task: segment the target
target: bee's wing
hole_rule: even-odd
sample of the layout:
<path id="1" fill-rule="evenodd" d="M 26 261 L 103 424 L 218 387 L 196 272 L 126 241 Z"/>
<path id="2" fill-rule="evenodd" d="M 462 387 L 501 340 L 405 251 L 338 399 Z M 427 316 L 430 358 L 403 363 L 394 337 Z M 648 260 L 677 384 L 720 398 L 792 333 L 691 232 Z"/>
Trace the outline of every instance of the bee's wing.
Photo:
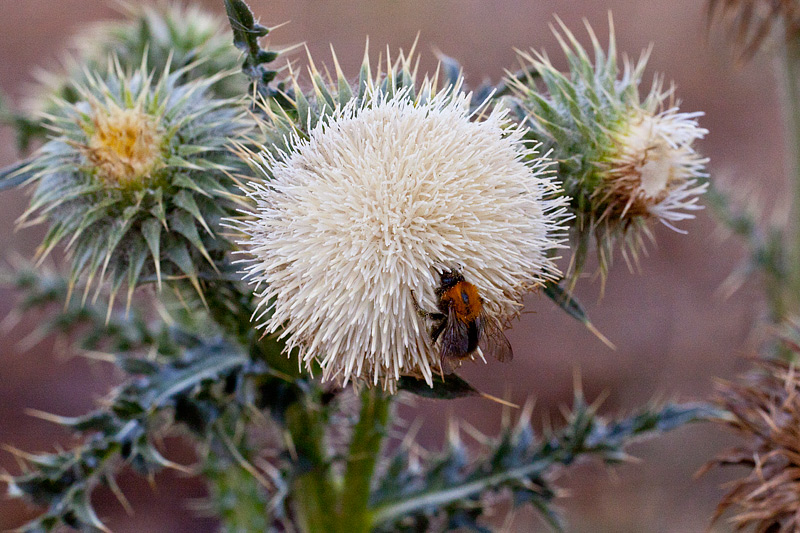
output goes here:
<path id="1" fill-rule="evenodd" d="M 506 337 L 497 321 L 482 314 L 478 319 L 481 333 L 479 337 L 479 346 L 484 355 L 490 355 L 501 362 L 508 362 L 512 360 L 513 356 L 513 351 L 510 343 Z"/>
<path id="2" fill-rule="evenodd" d="M 453 372 L 459 366 L 462 359 L 468 355 L 469 342 L 468 325 L 457 318 L 453 309 L 450 309 L 444 330 L 440 338 L 440 362 L 443 372 L 448 374 Z"/>

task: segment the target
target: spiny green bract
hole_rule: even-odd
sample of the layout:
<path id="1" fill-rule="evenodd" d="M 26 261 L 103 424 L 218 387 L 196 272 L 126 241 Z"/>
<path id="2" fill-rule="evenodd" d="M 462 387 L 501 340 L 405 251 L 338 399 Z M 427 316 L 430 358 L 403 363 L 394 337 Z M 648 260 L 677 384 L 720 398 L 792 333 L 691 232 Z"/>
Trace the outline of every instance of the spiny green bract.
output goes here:
<path id="1" fill-rule="evenodd" d="M 700 208 L 697 198 L 706 188 L 704 165 L 707 161 L 694 151 L 692 143 L 706 134 L 706 130 L 698 127 L 696 119 L 702 113 L 679 113 L 671 88 L 664 90 L 661 76 L 656 76 L 648 95 L 641 101 L 638 89 L 649 54 L 646 50 L 637 63 L 626 60 L 621 72 L 616 59 L 617 52 L 611 21 L 608 49 L 606 53 L 588 24 L 594 55 L 593 59 L 559 19 L 560 31 L 553 29 L 568 62 L 568 73 L 559 72 L 544 53 L 519 52 L 524 74 L 506 79 L 514 94 L 505 100 L 523 123 L 530 128 L 530 137 L 543 143 L 542 151 L 558 161 L 558 173 L 566 195 L 572 198 L 571 207 L 576 216 L 574 227 L 575 252 L 570 267 L 570 288 L 582 271 L 592 236 L 596 242 L 601 277 L 605 279 L 616 243 L 620 241 L 623 255 L 631 254 L 634 260 L 643 243 L 643 236 L 650 236 L 647 220 L 657 219 L 674 230 L 673 222 L 693 217 L 689 212 Z"/>
<path id="2" fill-rule="evenodd" d="M 239 101 L 206 97 L 208 87 L 229 74 L 225 73 L 182 84 L 187 68 L 170 73 L 168 66 L 156 82 L 144 63 L 135 71 L 127 74 L 116 61 L 105 76 L 86 70 L 86 84 L 77 86 L 79 102 L 54 101 L 55 112 L 44 119 L 52 135 L 24 171 L 31 175 L 28 182 L 36 185 L 30 208 L 21 216 L 21 224 L 49 221 L 51 227 L 37 254 L 43 258 L 60 242 L 65 241 L 71 258 L 71 284 L 84 274 L 87 278 L 84 299 L 93 283 L 99 288 L 106 281 L 110 282 L 112 303 L 122 284 L 128 284 L 128 302 L 136 284 L 148 278 L 161 284 L 162 277 L 189 279 L 200 295 L 202 271 L 216 270 L 216 264 L 230 245 L 215 235 L 220 218 L 233 214 L 236 205 L 229 193 L 234 185 L 228 174 L 238 168 L 238 159 L 228 150 L 228 144 L 251 130 L 247 113 Z"/>
<path id="3" fill-rule="evenodd" d="M 341 69 L 337 57 L 333 52 L 335 78 L 325 69 L 325 76 L 320 72 L 309 53 L 309 68 L 310 86 L 305 88 L 301 77 L 291 70 L 288 77 L 280 85 L 286 89 L 278 98 L 261 100 L 260 105 L 266 120 L 258 122 L 261 129 L 261 150 L 291 152 L 292 148 L 285 143 L 290 133 L 296 132 L 302 139 L 322 120 L 332 116 L 347 105 L 352 104 L 358 107 L 372 100 L 375 93 L 385 94 L 390 100 L 396 97 L 419 103 L 427 101 L 438 92 L 456 92 L 456 87 L 441 82 L 439 70 L 432 78 L 417 79 L 417 59 L 414 46 L 407 54 L 401 51 L 393 61 L 387 48 L 385 64 L 379 56 L 377 72 L 372 71 L 368 49 L 365 53 L 358 78 L 354 83 L 348 81 Z"/>
<path id="4" fill-rule="evenodd" d="M 51 111 L 51 94 L 75 103 L 80 97 L 75 85 L 85 82 L 84 70 L 99 71 L 104 69 L 110 56 L 115 56 L 124 70 L 133 70 L 139 67 L 144 56 L 149 66 L 156 71 L 184 69 L 184 80 L 197 79 L 213 76 L 220 72 L 238 70 L 241 55 L 231 44 L 230 32 L 221 31 L 226 22 L 196 6 L 184 6 L 178 3 L 162 2 L 157 6 L 123 2 L 120 7 L 124 16 L 122 20 L 96 22 L 73 38 L 75 52 L 62 60 L 65 66 L 62 73 L 40 72 L 41 86 L 27 103 L 29 109 Z M 247 82 L 245 75 L 238 73 L 218 80 L 210 86 L 209 93 L 217 97 L 237 97 L 246 92 Z"/>

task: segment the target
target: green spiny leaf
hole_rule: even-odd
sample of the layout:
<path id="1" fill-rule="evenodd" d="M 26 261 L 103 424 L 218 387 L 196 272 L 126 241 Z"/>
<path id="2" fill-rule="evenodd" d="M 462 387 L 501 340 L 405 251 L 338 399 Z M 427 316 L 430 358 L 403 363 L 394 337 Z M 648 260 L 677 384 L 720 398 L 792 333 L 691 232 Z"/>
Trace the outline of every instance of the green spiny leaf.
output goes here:
<path id="1" fill-rule="evenodd" d="M 256 23 L 254 16 L 248 5 L 243 0 L 225 0 L 226 11 L 234 36 L 234 45 L 243 52 L 253 55 L 259 51 L 258 38 L 265 36 L 269 33 L 269 29 Z"/>
<path id="2" fill-rule="evenodd" d="M 204 244 L 198 233 L 194 217 L 189 213 L 185 211 L 178 211 L 171 219 L 171 226 L 173 230 L 182 235 L 197 249 L 214 269 L 217 269 L 216 265 L 206 249 Z"/>
<path id="3" fill-rule="evenodd" d="M 590 322 L 587 314 L 583 307 L 568 291 L 564 290 L 558 282 L 552 281 L 547 281 L 542 289 L 545 295 L 552 300 L 564 311 L 570 316 L 584 324 L 586 324 Z"/>
<path id="4" fill-rule="evenodd" d="M 7 190 L 18 186 L 24 183 L 31 178 L 33 174 L 31 170 L 28 166 L 30 162 L 29 160 L 24 160 L 8 166 L 0 170 L 0 191 Z"/>
<path id="5" fill-rule="evenodd" d="M 159 289 L 161 286 L 161 268 L 160 245 L 161 223 L 156 219 L 148 219 L 141 224 L 141 232 L 149 248 L 154 263 Z"/>

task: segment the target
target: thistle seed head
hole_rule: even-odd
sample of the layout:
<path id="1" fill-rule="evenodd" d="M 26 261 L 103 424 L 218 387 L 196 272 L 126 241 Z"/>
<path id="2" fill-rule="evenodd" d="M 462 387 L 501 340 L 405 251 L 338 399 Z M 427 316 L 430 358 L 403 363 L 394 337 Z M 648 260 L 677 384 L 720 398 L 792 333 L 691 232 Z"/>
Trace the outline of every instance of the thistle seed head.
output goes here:
<path id="1" fill-rule="evenodd" d="M 742 445 L 723 452 L 701 470 L 700 474 L 715 466 L 733 465 L 745 467 L 749 470 L 745 476 L 726 484 L 727 492 L 718 506 L 712 520 L 717 521 L 728 509 L 734 512 L 730 520 L 737 531 L 746 530 L 760 532 L 786 532 L 800 530 L 800 378 L 793 364 L 780 361 L 758 361 L 756 369 L 737 383 L 722 383 L 718 396 L 718 405 L 729 413 L 729 417 L 721 421 L 745 439 Z"/>
<path id="2" fill-rule="evenodd" d="M 709 21 L 720 19 L 729 26 L 733 40 L 738 49 L 739 60 L 744 62 L 751 59 L 773 32 L 776 24 L 780 26 L 785 39 L 796 39 L 800 33 L 800 4 L 795 0 L 708 0 L 708 13 Z"/>

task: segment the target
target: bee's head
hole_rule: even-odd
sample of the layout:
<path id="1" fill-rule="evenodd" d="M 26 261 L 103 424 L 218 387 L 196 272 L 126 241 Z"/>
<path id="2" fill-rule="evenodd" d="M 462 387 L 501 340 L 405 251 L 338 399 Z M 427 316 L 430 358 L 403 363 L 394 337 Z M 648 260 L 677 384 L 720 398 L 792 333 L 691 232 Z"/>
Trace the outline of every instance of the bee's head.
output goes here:
<path id="1" fill-rule="evenodd" d="M 445 289 L 455 286 L 457 283 L 465 281 L 463 275 L 459 271 L 455 270 L 446 270 L 441 273 L 441 287 Z"/>

